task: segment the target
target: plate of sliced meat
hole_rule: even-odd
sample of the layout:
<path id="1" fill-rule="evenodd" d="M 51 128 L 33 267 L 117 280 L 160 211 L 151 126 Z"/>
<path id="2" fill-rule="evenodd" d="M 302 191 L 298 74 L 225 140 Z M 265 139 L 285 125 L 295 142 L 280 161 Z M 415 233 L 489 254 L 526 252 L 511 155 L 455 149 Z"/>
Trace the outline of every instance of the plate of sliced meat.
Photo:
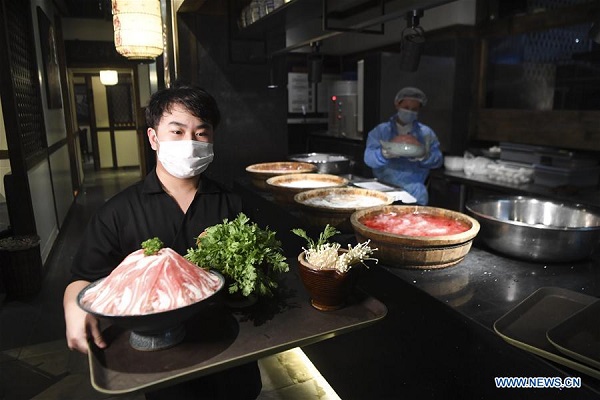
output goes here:
<path id="1" fill-rule="evenodd" d="M 143 249 L 133 252 L 116 267 L 110 275 L 92 283 L 83 289 L 78 296 L 78 304 L 82 309 L 98 318 L 132 331 L 129 343 L 138 350 L 158 350 L 173 346 L 183 340 L 185 333 L 183 322 L 210 305 L 214 295 L 224 287 L 224 277 L 216 271 L 208 271 L 193 264 L 170 248 L 162 248 L 153 254 L 147 255 Z"/>

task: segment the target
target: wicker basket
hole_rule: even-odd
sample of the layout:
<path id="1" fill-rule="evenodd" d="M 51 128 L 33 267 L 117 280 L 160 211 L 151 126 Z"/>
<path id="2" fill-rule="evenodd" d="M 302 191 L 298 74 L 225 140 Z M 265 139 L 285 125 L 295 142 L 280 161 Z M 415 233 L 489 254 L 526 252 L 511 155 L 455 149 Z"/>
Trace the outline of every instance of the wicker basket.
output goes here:
<path id="1" fill-rule="evenodd" d="M 358 242 L 363 242 L 371 239 L 371 246 L 378 249 L 376 255 L 379 260 L 387 266 L 416 269 L 436 269 L 449 267 L 460 263 L 470 250 L 473 240 L 479 231 L 479 223 L 474 219 L 464 214 L 457 212 L 440 208 L 421 206 L 395 206 L 391 205 L 371 208 L 357 211 L 351 215 L 351 221 Z M 401 214 L 419 212 L 456 219 L 467 223 L 470 227 L 467 231 L 452 235 L 423 237 L 419 236 L 406 236 L 389 233 L 369 228 L 360 222 L 362 218 L 392 212 Z"/>
<path id="2" fill-rule="evenodd" d="M 282 175 L 269 178 L 266 182 L 272 194 L 275 201 L 281 204 L 290 206 L 295 206 L 294 196 L 299 193 L 313 189 L 325 187 L 331 188 L 338 187 L 345 187 L 349 183 L 348 179 L 336 175 L 319 173 L 317 174 L 304 174 Z M 305 184 L 302 186 L 292 186 L 301 182 Z"/>
<path id="3" fill-rule="evenodd" d="M 37 293 L 42 288 L 43 268 L 39 246 L 40 238 L 34 235 L 31 236 L 16 236 L 0 239 L 0 256 L 1 274 L 7 294 L 8 298 L 19 298 L 29 296 Z"/>
<path id="4" fill-rule="evenodd" d="M 302 192 L 295 195 L 294 200 L 298 204 L 303 215 L 307 223 L 312 227 L 322 230 L 328 224 L 343 232 L 353 233 L 352 226 L 350 222 L 350 217 L 355 211 L 371 207 L 358 205 L 350 206 L 344 206 L 343 200 L 349 196 L 360 196 L 366 198 L 370 198 L 380 204 L 376 205 L 388 205 L 394 202 L 394 198 L 384 192 L 359 188 L 346 187 L 342 188 L 337 188 L 315 189 Z M 310 202 L 316 199 L 331 199 L 331 205 L 318 205 Z M 335 204 L 336 199 L 339 199 L 339 204 Z"/>
<path id="5" fill-rule="evenodd" d="M 249 175 L 254 186 L 262 190 L 269 190 L 265 180 L 274 176 L 288 174 L 309 173 L 313 173 L 317 171 L 317 167 L 312 164 L 304 162 L 287 161 L 285 162 L 274 162 L 254 164 L 247 167 L 246 170 Z"/>

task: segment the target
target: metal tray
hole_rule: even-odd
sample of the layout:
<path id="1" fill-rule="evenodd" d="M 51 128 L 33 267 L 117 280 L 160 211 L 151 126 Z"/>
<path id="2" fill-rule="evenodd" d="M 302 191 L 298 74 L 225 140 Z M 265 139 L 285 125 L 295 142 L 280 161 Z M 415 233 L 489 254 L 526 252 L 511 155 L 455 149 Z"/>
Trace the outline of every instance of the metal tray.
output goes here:
<path id="1" fill-rule="evenodd" d="M 515 346 L 600 380 L 600 371 L 565 356 L 548 341 L 546 334 L 548 330 L 553 328 L 563 321 L 597 300 L 597 298 L 565 289 L 552 287 L 545 287 L 539 289 L 494 323 L 494 330 L 506 341 Z"/>
<path id="2" fill-rule="evenodd" d="M 396 187 L 387 185 L 374 180 L 370 180 L 372 181 L 361 181 L 351 182 L 352 185 L 361 188 L 365 189 L 382 191 L 384 192 L 398 190 L 398 188 Z"/>
<path id="3" fill-rule="evenodd" d="M 575 314 L 547 332 L 547 338 L 556 348 L 565 354 L 594 368 L 600 370 L 600 300 L 597 301 Z"/>

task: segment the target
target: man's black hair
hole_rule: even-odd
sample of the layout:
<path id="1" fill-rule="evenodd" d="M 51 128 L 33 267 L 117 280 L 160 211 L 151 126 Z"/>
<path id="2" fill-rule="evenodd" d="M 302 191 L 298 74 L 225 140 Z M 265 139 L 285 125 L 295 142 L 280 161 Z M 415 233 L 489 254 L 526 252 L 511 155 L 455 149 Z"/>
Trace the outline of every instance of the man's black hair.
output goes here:
<path id="1" fill-rule="evenodd" d="M 171 87 L 157 91 L 151 97 L 145 112 L 147 126 L 156 129 L 164 114 L 171 111 L 174 105 L 181 105 L 193 115 L 209 123 L 216 129 L 220 121 L 220 113 L 216 101 L 210 94 L 200 87 L 177 81 Z"/>

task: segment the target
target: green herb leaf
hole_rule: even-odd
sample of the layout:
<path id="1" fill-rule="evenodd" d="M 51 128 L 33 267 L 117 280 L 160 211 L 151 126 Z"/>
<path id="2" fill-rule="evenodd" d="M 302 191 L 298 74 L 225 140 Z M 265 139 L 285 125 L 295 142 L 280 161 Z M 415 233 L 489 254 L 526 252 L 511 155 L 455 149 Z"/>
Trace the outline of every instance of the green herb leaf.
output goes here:
<path id="1" fill-rule="evenodd" d="M 310 238 L 304 230 L 299 228 L 292 229 L 292 233 L 293 233 L 300 237 L 306 239 L 309 249 L 316 249 L 326 244 L 329 239 L 335 235 L 340 233 L 336 228 L 327 224 L 324 229 L 324 231 L 320 233 L 319 238 L 317 242 Z"/>
<path id="2" fill-rule="evenodd" d="M 289 270 L 280 242 L 276 237 L 276 233 L 268 228 L 262 229 L 241 212 L 234 220 L 230 221 L 224 219 L 222 224 L 218 224 L 206 229 L 205 234 L 197 238 L 198 248 L 188 250 L 185 258 L 198 266 L 212 268 L 221 272 L 229 281 L 229 293 L 241 292 L 245 297 L 255 292 L 261 295 L 273 295 L 272 290 L 278 286 L 274 275 Z"/>
<path id="3" fill-rule="evenodd" d="M 142 242 L 141 245 L 142 249 L 144 249 L 144 255 L 148 256 L 153 255 L 155 255 L 164 245 L 162 241 L 157 237 L 155 237 Z"/>

